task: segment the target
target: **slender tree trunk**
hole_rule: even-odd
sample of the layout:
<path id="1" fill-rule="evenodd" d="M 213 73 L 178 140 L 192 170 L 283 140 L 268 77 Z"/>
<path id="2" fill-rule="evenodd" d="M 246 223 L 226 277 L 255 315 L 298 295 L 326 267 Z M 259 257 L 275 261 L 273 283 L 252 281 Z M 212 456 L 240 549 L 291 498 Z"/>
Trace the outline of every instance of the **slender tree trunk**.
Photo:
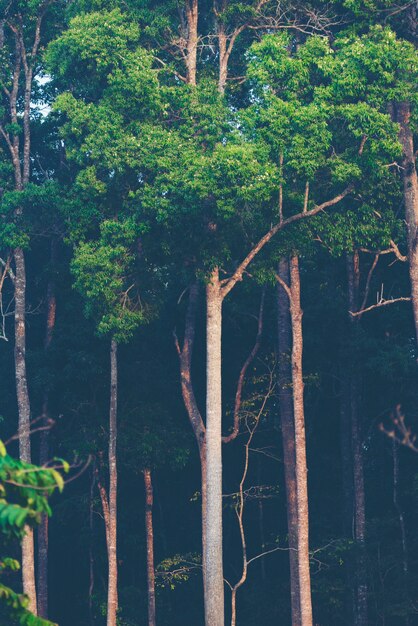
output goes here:
<path id="1" fill-rule="evenodd" d="M 291 608 L 292 626 L 299 626 L 301 622 L 299 591 L 298 556 L 297 536 L 298 530 L 297 501 L 296 474 L 295 433 L 293 410 L 291 354 L 292 350 L 292 331 L 288 295 L 279 283 L 277 297 L 278 323 L 278 339 L 279 361 L 278 365 L 279 383 L 279 402 L 286 492 L 290 575 Z M 285 283 L 289 285 L 289 263 L 287 258 L 283 258 L 279 263 L 278 274 Z"/>
<path id="2" fill-rule="evenodd" d="M 118 371 L 117 364 L 117 343 L 115 339 L 111 339 L 110 360 L 111 369 L 110 382 L 110 402 L 109 425 L 109 527 L 107 536 L 108 542 L 108 593 L 107 616 L 107 626 L 116 626 L 117 620 L 118 599 L 117 584 L 118 575 L 117 554 L 117 453 L 116 449 L 117 439 L 117 395 L 118 391 L 117 382 Z"/>
<path id="3" fill-rule="evenodd" d="M 26 300 L 26 274 L 24 252 L 20 247 L 14 250 L 15 266 L 15 348 L 14 352 L 17 399 L 19 420 L 18 430 L 19 440 L 19 454 L 21 460 L 30 463 L 31 459 L 30 420 L 31 412 L 27 382 L 26 361 L 26 331 L 25 322 Z M 22 569 L 23 591 L 29 598 L 29 610 L 36 614 L 37 610 L 35 575 L 34 537 L 32 529 L 27 528 L 26 533 L 22 541 Z"/>
<path id="4" fill-rule="evenodd" d="M 301 626 L 313 626 L 310 575 L 309 548 L 309 525 L 306 444 L 304 406 L 304 390 L 302 361 L 303 351 L 302 312 L 300 304 L 300 278 L 298 256 L 293 256 L 290 261 L 290 288 L 291 292 L 290 307 L 292 330 L 292 367 L 293 403 L 295 438 L 296 474 L 297 493 L 298 525 L 297 541 Z"/>
<path id="5" fill-rule="evenodd" d="M 38 562 L 37 574 L 38 578 L 38 615 L 44 619 L 48 619 L 48 547 L 49 543 L 48 539 L 49 519 L 45 513 L 42 517 L 37 533 L 38 545 L 37 544 Z M 49 456 L 49 440 L 48 431 L 42 431 L 40 437 L 40 464 L 43 465 L 48 462 Z M 47 407 L 44 402 L 44 410 L 46 411 Z"/>
<path id="6" fill-rule="evenodd" d="M 351 444 L 352 440 L 351 427 L 351 412 L 350 371 L 344 362 L 341 367 L 340 374 L 341 379 L 340 400 L 340 444 L 341 460 L 342 482 L 342 504 L 341 508 L 342 514 L 342 535 L 347 540 L 353 540 L 354 536 L 353 515 L 354 511 L 353 492 L 353 462 Z M 346 557 L 345 568 L 346 591 L 345 598 L 345 623 L 350 625 L 354 623 L 354 609 L 355 603 L 354 598 L 352 553 Z"/>
<path id="7" fill-rule="evenodd" d="M 207 303 L 207 371 L 206 420 L 206 459 L 207 483 L 206 500 L 206 522 L 205 571 L 204 579 L 205 589 L 205 620 L 206 626 L 224 626 L 224 591 L 223 568 L 222 533 L 222 405 L 221 360 L 222 308 L 221 287 L 219 277 L 219 271 L 217 267 L 212 273 L 206 289 Z"/>
<path id="8" fill-rule="evenodd" d="M 182 396 L 195 437 L 198 446 L 201 469 L 202 522 L 202 566 L 204 590 L 205 590 L 205 583 L 206 533 L 206 432 L 204 423 L 195 398 L 192 380 L 192 362 L 194 343 L 196 318 L 199 295 L 199 286 L 196 280 L 189 288 L 189 297 L 185 320 L 185 327 L 184 338 L 182 347 L 181 348 L 177 336 L 175 336 L 175 342 L 178 355 L 180 368 Z"/>
<path id="9" fill-rule="evenodd" d="M 351 367 L 349 384 L 351 423 L 351 431 L 353 470 L 354 520 L 354 536 L 356 544 L 356 555 L 355 578 L 356 582 L 354 622 L 356 626 L 368 626 L 368 604 L 367 599 L 368 591 L 367 587 L 366 556 L 366 522 L 363 456 L 360 411 L 360 382 L 355 363 L 350 363 Z M 348 301 L 349 311 L 356 311 L 358 307 L 359 282 L 360 276 L 358 252 L 347 256 L 348 292 Z M 356 342 L 356 329 L 358 325 L 358 319 L 350 316 L 351 334 L 352 341 Z"/>
<path id="10" fill-rule="evenodd" d="M 406 600 L 409 600 L 408 582 L 409 564 L 407 541 L 404 513 L 399 500 L 399 444 L 394 438 L 392 442 L 393 460 L 393 503 L 398 515 L 402 549 L 402 565 L 404 580 L 404 585 L 403 594 Z M 405 615 L 404 620 L 405 625 L 409 626 L 410 621 L 408 615 Z"/>
<path id="11" fill-rule="evenodd" d="M 48 526 L 49 520 L 48 515 L 43 514 L 38 530 L 38 613 L 40 617 L 48 618 Z M 53 277 L 48 281 L 47 294 L 46 329 L 45 330 L 44 349 L 46 355 L 47 355 L 52 339 L 55 326 L 56 312 L 55 282 Z M 40 464 L 43 465 L 47 463 L 49 459 L 49 438 L 50 432 L 48 427 L 49 417 L 49 394 L 47 389 L 44 394 L 44 398 L 42 410 L 43 419 L 42 424 L 45 428 L 40 434 Z M 51 269 L 53 272 L 56 256 L 56 240 L 51 240 Z"/>
<path id="12" fill-rule="evenodd" d="M 418 341 L 418 248 L 417 244 L 418 222 L 418 180 L 416 168 L 416 161 L 414 148 L 413 135 L 410 125 L 410 118 L 411 114 L 409 101 L 396 104 L 397 120 L 400 125 L 400 132 L 399 137 L 403 150 L 403 160 L 402 164 L 403 180 L 403 192 L 405 208 L 405 218 L 407 226 L 407 236 L 408 252 L 409 270 L 411 285 L 411 290 L 416 336 Z"/>
<path id="13" fill-rule="evenodd" d="M 224 93 L 225 88 L 228 74 L 228 65 L 229 57 L 228 44 L 228 40 L 224 24 L 218 24 L 218 34 L 219 56 L 219 69 L 218 88 L 220 93 Z"/>
<path id="14" fill-rule="evenodd" d="M 148 626 L 156 626 L 155 586 L 154 546 L 153 529 L 153 491 L 151 470 L 146 468 L 143 472 L 144 477 L 145 493 L 146 498 L 145 515 L 146 540 L 147 550 L 147 576 L 148 598 Z"/>
<path id="15" fill-rule="evenodd" d="M 88 598 L 89 618 L 90 626 L 93 626 L 94 622 L 93 609 L 93 596 L 95 579 L 94 576 L 94 491 L 96 480 L 96 468 L 94 464 L 92 468 L 89 499 L 89 583 Z"/>
<path id="16" fill-rule="evenodd" d="M 353 485 L 352 474 L 353 470 L 352 461 L 351 438 L 351 415 L 350 392 L 350 373 L 346 367 L 341 367 L 341 374 L 342 381 L 340 393 L 341 395 L 340 416 L 340 443 L 341 459 L 342 481 L 342 531 L 345 538 L 353 538 Z"/>
<path id="17" fill-rule="evenodd" d="M 194 86 L 196 85 L 197 61 L 198 31 L 198 0 L 186 0 L 187 37 L 186 56 L 187 83 Z"/>
<path id="18" fill-rule="evenodd" d="M 260 553 L 264 553 L 266 549 L 266 545 L 264 527 L 264 512 L 263 499 L 261 495 L 258 500 L 258 521 L 259 525 L 260 545 Z M 266 581 L 267 576 L 266 574 L 265 559 L 261 558 L 260 561 L 261 561 L 260 565 L 261 577 L 263 581 Z M 257 466 L 258 484 L 260 485 L 262 484 L 261 467 L 260 458 Z"/>

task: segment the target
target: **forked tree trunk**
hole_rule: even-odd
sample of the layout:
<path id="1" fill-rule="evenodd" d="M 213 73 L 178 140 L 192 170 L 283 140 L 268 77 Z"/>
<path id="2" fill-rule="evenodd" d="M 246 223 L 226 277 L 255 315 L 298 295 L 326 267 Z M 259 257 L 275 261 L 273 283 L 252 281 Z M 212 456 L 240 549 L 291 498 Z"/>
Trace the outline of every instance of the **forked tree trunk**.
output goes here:
<path id="1" fill-rule="evenodd" d="M 39 616 L 46 619 L 48 615 L 48 516 L 43 514 L 38 530 L 38 566 L 37 570 L 38 580 L 38 612 Z M 56 314 L 56 308 L 55 285 L 54 276 L 48 281 L 47 296 L 46 327 L 45 332 L 44 347 L 45 355 L 47 355 L 52 339 L 55 326 Z M 45 390 L 42 411 L 43 418 L 42 425 L 45 429 L 40 434 L 40 464 L 43 465 L 47 463 L 49 459 L 49 437 L 50 433 L 49 428 L 49 395 L 48 390 Z M 51 269 L 54 270 L 56 254 L 56 240 L 51 240 Z"/>
<path id="2" fill-rule="evenodd" d="M 300 278 L 298 256 L 293 256 L 290 261 L 290 309 L 292 329 L 292 367 L 293 403 L 295 438 L 296 473 L 297 495 L 298 525 L 297 539 L 298 559 L 299 587 L 301 626 L 313 626 L 311 591 L 309 551 L 309 523 L 308 498 L 305 422 L 304 409 L 304 388 L 302 362 L 303 351 L 302 312 L 300 304 Z"/>
<path id="3" fill-rule="evenodd" d="M 293 410 L 291 357 L 292 351 L 292 331 L 288 295 L 279 283 L 277 297 L 278 327 L 278 344 L 279 360 L 278 364 L 279 384 L 279 405 L 283 452 L 287 510 L 288 538 L 290 573 L 291 612 L 292 626 L 300 626 L 301 621 L 299 591 L 298 556 L 297 536 L 298 530 L 297 501 L 296 470 L 295 434 Z M 289 263 L 287 258 L 283 258 L 279 263 L 278 274 L 285 283 L 289 285 Z"/>
<path id="4" fill-rule="evenodd" d="M 117 553 L 117 452 L 116 448 L 117 440 L 117 395 L 118 391 L 117 380 L 118 375 L 117 358 L 117 343 L 115 339 L 112 339 L 110 353 L 110 400 L 109 423 L 109 496 L 108 500 L 109 508 L 108 530 L 107 535 L 108 563 L 108 590 L 107 613 L 107 626 L 116 626 L 117 622 L 118 599 L 117 584 L 118 576 Z"/>
<path id="5" fill-rule="evenodd" d="M 204 564 L 205 570 L 204 576 L 205 594 L 205 620 L 206 626 L 224 626 L 224 594 L 222 536 L 222 405 L 221 360 L 222 308 L 222 297 L 218 267 L 211 274 L 206 290 L 207 314 L 207 367 L 206 371 L 207 383 L 206 406 L 206 482 L 207 486 L 206 497 L 206 539 Z"/>
<path id="6" fill-rule="evenodd" d="M 145 523 L 146 535 L 147 557 L 147 585 L 148 607 L 148 626 L 156 626 L 155 586 L 154 546 L 153 529 L 153 490 L 151 470 L 146 468 L 143 472 L 144 478 L 146 504 L 145 507 Z"/>
<path id="7" fill-rule="evenodd" d="M 403 150 L 403 160 L 402 164 L 403 180 L 403 192 L 405 208 L 405 218 L 407 226 L 407 237 L 408 251 L 409 271 L 411 286 L 411 292 L 416 336 L 418 341 L 418 247 L 417 243 L 418 225 L 418 181 L 416 167 L 416 161 L 414 148 L 413 135 L 410 125 L 410 118 L 411 114 L 409 101 L 396 104 L 397 120 L 400 125 L 400 132 L 399 137 Z"/>
<path id="8" fill-rule="evenodd" d="M 356 544 L 355 584 L 355 596 L 354 619 L 355 626 L 367 626 L 368 622 L 367 582 L 366 561 L 366 522 L 364 476 L 364 467 L 360 413 L 360 382 L 355 363 L 353 361 L 350 365 L 349 384 L 353 473 L 354 521 L 354 537 Z M 349 311 L 358 311 L 360 274 L 358 253 L 356 252 L 347 256 L 348 296 Z M 356 341 L 356 330 L 358 323 L 358 319 L 350 316 L 351 334 L 352 343 Z"/>

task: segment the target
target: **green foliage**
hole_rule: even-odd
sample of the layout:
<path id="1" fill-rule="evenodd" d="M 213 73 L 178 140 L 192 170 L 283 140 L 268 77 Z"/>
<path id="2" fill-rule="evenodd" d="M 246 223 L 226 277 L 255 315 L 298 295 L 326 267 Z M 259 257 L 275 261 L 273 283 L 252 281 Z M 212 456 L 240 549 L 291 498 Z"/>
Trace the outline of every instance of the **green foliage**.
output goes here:
<path id="1" fill-rule="evenodd" d="M 43 514 L 50 515 L 51 510 L 47 499 L 56 491 L 62 491 L 64 484 L 63 476 L 56 467 L 38 467 L 22 461 L 17 460 L 7 454 L 5 445 L 0 440 L 0 532 L 6 540 L 13 538 L 22 539 L 25 533 L 25 528 L 39 523 Z M 51 622 L 37 617 L 27 610 L 28 598 L 0 582 L 0 617 L 6 617 L 14 624 L 24 626 L 53 626 Z M 7 571 L 16 571 L 20 569 L 20 563 L 14 559 L 5 557 L 0 560 L 0 575 Z M 67 463 L 58 459 L 61 471 L 68 471 L 69 467 Z"/>
<path id="2" fill-rule="evenodd" d="M 107 220 L 101 224 L 101 238 L 97 241 L 81 242 L 76 250 L 72 266 L 75 277 L 75 285 L 84 295 L 86 302 L 86 314 L 95 316 L 98 321 L 98 331 L 100 335 L 112 334 L 118 342 L 123 342 L 130 338 L 137 325 L 146 321 L 151 311 L 142 303 L 139 293 L 135 270 L 135 260 L 134 247 L 138 245 L 138 229 L 132 221 L 122 222 Z"/>

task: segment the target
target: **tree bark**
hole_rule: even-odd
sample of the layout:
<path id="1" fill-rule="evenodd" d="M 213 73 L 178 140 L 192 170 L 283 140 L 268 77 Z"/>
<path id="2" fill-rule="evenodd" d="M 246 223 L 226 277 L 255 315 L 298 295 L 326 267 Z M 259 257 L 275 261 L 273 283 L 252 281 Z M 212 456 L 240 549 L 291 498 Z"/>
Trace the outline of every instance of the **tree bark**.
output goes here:
<path id="1" fill-rule="evenodd" d="M 31 463 L 30 419 L 31 412 L 27 382 L 26 359 L 26 329 L 25 322 L 26 300 L 26 277 L 24 251 L 20 248 L 14 250 L 15 266 L 15 283 L 14 287 L 15 299 L 15 347 L 14 351 L 16 387 L 19 421 L 18 425 L 19 445 L 20 460 Z M 35 559 L 33 530 L 26 527 L 26 533 L 22 541 L 22 569 L 23 591 L 29 598 L 28 609 L 36 614 L 37 610 L 35 574 Z"/>
<path id="2" fill-rule="evenodd" d="M 409 102 L 402 102 L 397 104 L 396 108 L 397 114 L 397 120 L 400 126 L 399 138 L 403 149 L 402 173 L 403 171 L 403 192 L 405 208 L 405 218 L 407 226 L 407 237 L 409 270 L 413 310 L 416 335 L 418 342 L 418 248 L 417 244 L 418 224 L 418 181 L 416 167 L 416 161 L 414 149 L 413 135 L 410 125 L 410 106 Z"/>
<path id="3" fill-rule="evenodd" d="M 393 460 L 393 503 L 398 515 L 402 550 L 402 565 L 404 580 L 404 585 L 403 594 L 405 599 L 409 600 L 408 580 L 409 574 L 409 564 L 407 538 L 405 523 L 405 517 L 399 499 L 399 444 L 394 437 L 392 442 Z M 405 626 L 409 626 L 410 621 L 408 615 L 405 615 L 404 620 Z"/>
<path id="4" fill-rule="evenodd" d="M 46 620 L 48 616 L 48 524 L 49 520 L 48 515 L 43 514 L 38 530 L 38 568 L 37 572 L 38 576 L 38 615 Z M 47 354 L 51 343 L 55 326 L 56 312 L 55 281 L 53 276 L 48 282 L 47 295 L 46 327 L 45 331 L 44 348 L 45 354 Z M 44 394 L 44 398 L 42 410 L 43 419 L 42 424 L 45 428 L 40 434 L 40 464 L 43 465 L 47 463 L 49 459 L 49 438 L 50 432 L 48 427 L 49 417 L 49 394 L 47 389 Z M 52 271 L 54 270 L 54 266 L 56 254 L 56 240 L 51 240 L 51 259 Z"/>
<path id="5" fill-rule="evenodd" d="M 353 482 L 352 475 L 353 471 L 351 441 L 351 419 L 350 388 L 350 373 L 345 366 L 341 370 L 340 411 L 340 445 L 341 459 L 342 481 L 342 533 L 345 538 L 352 538 L 353 534 Z"/>
<path id="6" fill-rule="evenodd" d="M 351 403 L 350 380 L 351 373 L 349 368 L 345 362 L 345 355 L 341 368 L 340 375 L 341 379 L 340 400 L 340 443 L 341 465 L 342 488 L 341 515 L 341 524 L 342 536 L 347 540 L 353 540 L 353 523 L 354 513 L 353 490 L 353 469 L 352 446 L 351 421 Z M 345 612 L 345 623 L 350 625 L 354 623 L 354 606 L 353 569 L 352 554 L 348 553 L 345 564 L 345 571 L 346 591 L 344 600 Z"/>
<path id="7" fill-rule="evenodd" d="M 146 468 L 143 472 L 146 498 L 145 515 L 146 540 L 147 550 L 147 579 L 148 601 L 148 626 L 156 626 L 155 586 L 154 546 L 153 531 L 153 491 L 151 470 Z"/>
<path id="8" fill-rule="evenodd" d="M 354 537 L 356 544 L 356 554 L 355 577 L 356 584 L 355 595 L 354 620 L 355 626 L 368 626 L 368 615 L 366 561 L 366 521 L 363 456 L 360 411 L 360 383 L 359 376 L 356 370 L 356 364 L 352 361 L 349 382 L 352 452 L 353 468 L 354 524 Z M 348 297 L 348 303 L 349 311 L 357 311 L 359 304 L 359 287 L 360 273 L 358 252 L 347 255 Z M 356 329 L 360 320 L 350 316 L 351 334 L 351 341 L 356 341 Z"/>
<path id="9" fill-rule="evenodd" d="M 186 0 L 187 35 L 186 56 L 185 58 L 187 74 L 187 83 L 193 86 L 196 86 L 197 70 L 197 57 L 198 35 L 198 0 Z"/>
<path id="10" fill-rule="evenodd" d="M 277 295 L 278 327 L 278 343 L 279 359 L 278 364 L 279 386 L 279 404 L 284 466 L 287 507 L 288 539 L 289 551 L 290 575 L 291 613 L 293 626 L 299 626 L 301 622 L 299 594 L 299 585 L 297 539 L 298 527 L 297 504 L 296 469 L 295 432 L 293 410 L 291 357 L 292 347 L 292 331 L 288 295 L 279 283 Z M 278 274 L 285 283 L 289 285 L 289 262 L 287 258 L 283 258 L 279 263 Z"/>
<path id="11" fill-rule="evenodd" d="M 201 469 L 202 524 L 202 567 L 204 590 L 205 588 L 205 575 L 206 569 L 205 565 L 206 545 L 206 435 L 205 426 L 195 398 L 192 380 L 192 361 L 194 344 L 196 316 L 199 296 L 199 286 L 196 280 L 189 288 L 189 297 L 185 320 L 185 328 L 183 344 L 181 348 L 176 335 L 175 338 L 176 347 L 179 358 L 182 396 L 195 437 L 198 446 Z"/>
<path id="12" fill-rule="evenodd" d="M 94 575 L 94 492 L 96 480 L 96 474 L 97 470 L 95 464 L 92 466 L 89 499 L 89 581 L 88 598 L 89 620 L 90 626 L 94 626 L 93 603 L 93 596 L 95 580 Z"/>
<path id="13" fill-rule="evenodd" d="M 307 477 L 306 444 L 304 406 L 304 388 L 302 362 L 303 351 L 302 312 L 300 304 L 300 277 L 298 256 L 293 256 L 290 261 L 290 309 L 292 328 L 292 367 L 293 403 L 295 438 L 296 474 L 297 494 L 298 526 L 297 541 L 301 626 L 312 626 L 313 622 L 310 578 L 308 492 Z"/>
<path id="14" fill-rule="evenodd" d="M 221 287 L 218 268 L 212 271 L 206 290 L 207 310 L 207 367 L 206 371 L 207 383 L 206 406 L 206 461 L 207 483 L 206 502 L 206 522 L 205 571 L 204 579 L 205 589 L 205 620 L 206 626 L 224 626 L 224 592 L 222 538 L 222 405 L 221 360 L 222 308 L 222 300 Z"/>
<path id="15" fill-rule="evenodd" d="M 117 622 L 118 599 L 117 584 L 118 575 L 117 554 L 117 453 L 116 449 L 117 439 L 117 395 L 118 391 L 117 380 L 118 375 L 117 360 L 117 343 L 115 339 L 111 339 L 110 360 L 111 371 L 110 378 L 110 401 L 109 424 L 109 511 L 108 532 L 107 536 L 108 542 L 108 591 L 107 614 L 107 626 L 116 626 Z"/>

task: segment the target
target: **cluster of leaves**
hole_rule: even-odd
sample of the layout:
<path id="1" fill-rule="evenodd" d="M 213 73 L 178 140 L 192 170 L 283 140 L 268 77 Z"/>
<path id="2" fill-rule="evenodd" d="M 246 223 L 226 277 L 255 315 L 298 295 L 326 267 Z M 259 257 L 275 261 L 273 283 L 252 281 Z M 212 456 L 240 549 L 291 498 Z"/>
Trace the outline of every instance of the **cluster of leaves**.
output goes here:
<path id="1" fill-rule="evenodd" d="M 40 467 L 15 459 L 8 454 L 4 445 L 0 440 L 0 531 L 4 539 L 9 540 L 13 538 L 22 539 L 27 528 L 35 525 L 40 522 L 42 515 L 52 515 L 48 499 L 55 491 L 62 491 L 64 484 L 63 476 L 57 467 Z M 8 618 L 9 623 L 25 626 L 52 626 L 52 623 L 35 616 L 27 609 L 28 603 L 28 598 L 0 582 L 0 617 Z M 14 572 L 20 569 L 20 563 L 14 559 L 5 557 L 0 560 L 0 574 L 9 571 Z M 69 467 L 67 463 L 57 459 L 60 469 L 64 472 L 68 471 Z"/>

